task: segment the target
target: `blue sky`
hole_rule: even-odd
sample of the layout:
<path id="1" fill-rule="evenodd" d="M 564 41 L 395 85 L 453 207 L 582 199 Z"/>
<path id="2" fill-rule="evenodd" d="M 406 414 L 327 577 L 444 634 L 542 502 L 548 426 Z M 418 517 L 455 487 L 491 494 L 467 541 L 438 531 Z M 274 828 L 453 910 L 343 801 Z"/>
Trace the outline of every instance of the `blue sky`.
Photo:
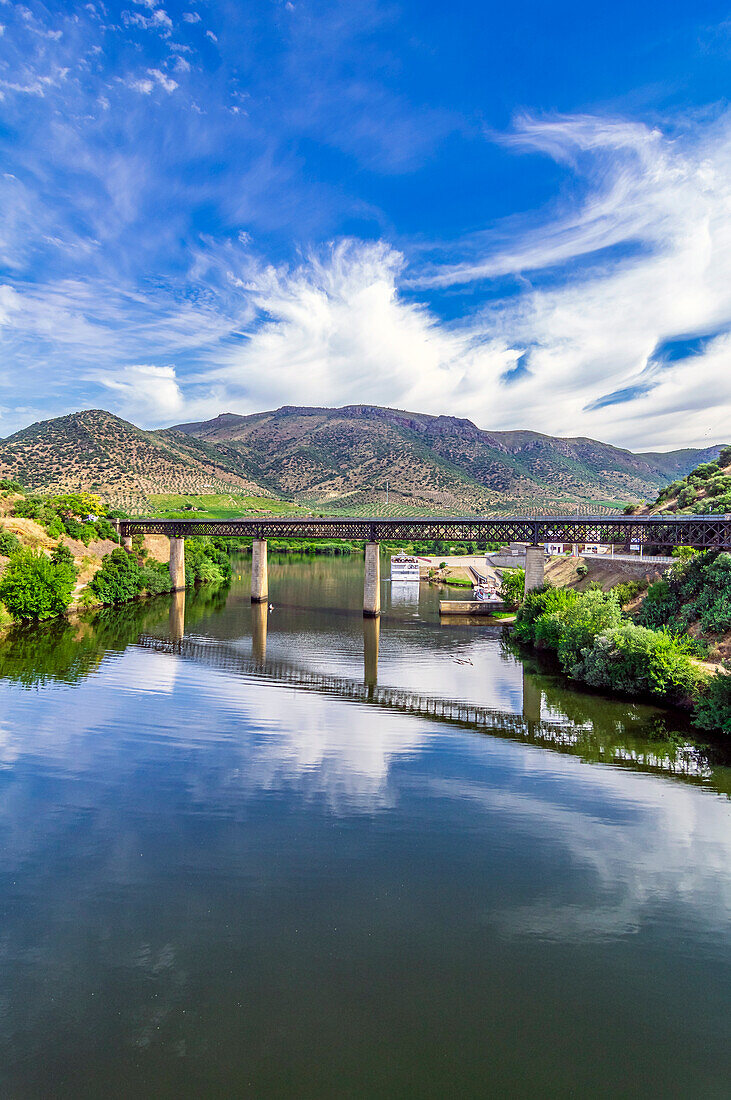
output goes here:
<path id="1" fill-rule="evenodd" d="M 35 420 L 85 407 L 105 407 L 146 427 L 292 404 L 374 403 L 468 417 L 487 429 L 526 428 L 562 435 L 586 435 L 642 450 L 727 441 L 731 419 L 731 12 L 723 4 L 460 3 L 282 0 L 98 3 L 48 6 L 0 0 L 0 437 Z"/>

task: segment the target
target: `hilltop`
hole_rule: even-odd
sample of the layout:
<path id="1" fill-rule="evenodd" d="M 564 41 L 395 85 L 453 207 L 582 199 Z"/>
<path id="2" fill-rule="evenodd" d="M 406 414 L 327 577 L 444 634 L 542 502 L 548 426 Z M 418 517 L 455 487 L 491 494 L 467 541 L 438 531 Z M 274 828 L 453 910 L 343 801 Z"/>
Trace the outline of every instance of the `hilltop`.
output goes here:
<path id="1" fill-rule="evenodd" d="M 0 477 L 14 478 L 34 490 L 61 492 L 84 489 L 94 491 L 115 506 L 130 512 L 150 511 L 152 497 L 161 494 L 226 494 L 287 499 L 321 511 L 382 511 L 389 485 L 389 510 L 398 514 L 428 510 L 443 514 L 531 508 L 543 509 L 634 502 L 651 499 L 668 480 L 718 456 L 720 448 L 637 454 L 587 438 L 558 438 L 531 431 L 484 431 L 467 419 L 422 414 L 372 406 L 348 406 L 341 409 L 287 407 L 246 416 L 228 413 L 207 421 L 147 432 L 103 410 L 89 410 L 37 423 L 0 442 Z"/>
<path id="2" fill-rule="evenodd" d="M 145 508 L 149 494 L 162 491 L 193 493 L 230 490 L 268 495 L 249 474 L 242 456 L 223 445 L 212 446 L 192 437 L 142 430 L 122 419 L 102 410 L 87 410 L 51 420 L 36 423 L 0 442 L 0 477 L 14 478 L 31 489 L 55 492 L 90 490 L 123 509 L 134 512 Z"/>

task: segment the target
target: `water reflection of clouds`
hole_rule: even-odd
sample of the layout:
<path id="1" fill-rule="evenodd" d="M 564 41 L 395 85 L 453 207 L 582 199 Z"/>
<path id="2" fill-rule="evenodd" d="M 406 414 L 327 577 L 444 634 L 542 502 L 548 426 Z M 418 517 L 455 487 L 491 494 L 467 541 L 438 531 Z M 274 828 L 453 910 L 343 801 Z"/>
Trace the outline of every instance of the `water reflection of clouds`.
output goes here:
<path id="1" fill-rule="evenodd" d="M 534 902 L 490 907 L 489 920 L 503 933 L 573 941 L 631 933 L 639 927 L 656 902 L 696 908 L 701 897 L 709 926 L 731 919 L 731 806 L 703 789 L 557 755 L 531 746 L 446 728 L 434 722 L 236 676 L 175 657 L 132 648 L 78 687 L 54 686 L 34 694 L 3 684 L 0 754 L 8 781 L 0 789 L 0 823 L 4 840 L 0 868 L 6 869 L 71 823 L 86 816 L 90 805 L 103 817 L 108 792 L 115 789 L 127 809 L 134 804 L 140 776 L 176 791 L 175 813 L 236 814 L 262 796 L 287 790 L 315 813 L 354 814 L 389 811 L 408 814 L 410 791 L 427 793 L 447 832 L 484 833 L 486 839 L 525 837 L 539 869 Z M 551 886 L 552 867 L 568 866 L 594 883 L 580 905 Z M 58 786 L 51 801 L 39 800 L 29 777 L 34 771 L 74 780 Z M 448 764 L 436 778 L 424 755 L 438 746 Z M 119 858 L 116 871 L 124 877 L 129 861 Z M 162 802 L 160 813 L 174 812 Z"/>
<path id="2" fill-rule="evenodd" d="M 453 799 L 463 812 L 466 801 L 472 803 L 486 819 L 499 820 L 513 835 L 523 833 L 535 852 L 543 852 L 547 863 L 567 863 L 593 880 L 593 888 L 582 891 L 583 904 L 566 901 L 542 881 L 537 884 L 535 902 L 491 909 L 489 920 L 505 935 L 532 935 L 553 940 L 581 941 L 588 937 L 616 936 L 636 931 L 656 902 L 681 908 L 687 903 L 695 910 L 702 897 L 705 923 L 728 931 L 731 914 L 731 804 L 703 789 L 601 765 L 591 765 L 572 757 L 559 757 L 528 746 L 520 757 L 494 741 L 486 754 L 482 753 L 482 777 L 458 781 L 434 780 L 431 787 L 437 797 Z M 494 771 L 488 759 L 497 752 L 500 767 Z"/>

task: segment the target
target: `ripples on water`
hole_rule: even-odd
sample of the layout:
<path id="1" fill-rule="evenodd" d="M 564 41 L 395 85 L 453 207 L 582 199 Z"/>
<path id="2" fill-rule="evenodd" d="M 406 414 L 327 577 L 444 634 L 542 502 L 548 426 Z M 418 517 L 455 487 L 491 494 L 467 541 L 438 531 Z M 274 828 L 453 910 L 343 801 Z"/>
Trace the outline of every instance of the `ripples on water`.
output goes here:
<path id="1" fill-rule="evenodd" d="M 731 891 L 730 773 L 719 750 L 695 743 L 676 714 L 569 690 L 553 673 L 525 667 L 493 625 L 439 625 L 434 589 L 392 597 L 386 583 L 382 623 L 362 622 L 360 561 L 314 560 L 271 565 L 272 612 L 250 607 L 245 562 L 230 592 L 188 594 L 183 634 L 180 602 L 160 600 L 18 635 L 0 653 L 0 1090 L 7 1096 L 306 1096 L 583 1095 L 721 1096 L 727 1094 Z"/>

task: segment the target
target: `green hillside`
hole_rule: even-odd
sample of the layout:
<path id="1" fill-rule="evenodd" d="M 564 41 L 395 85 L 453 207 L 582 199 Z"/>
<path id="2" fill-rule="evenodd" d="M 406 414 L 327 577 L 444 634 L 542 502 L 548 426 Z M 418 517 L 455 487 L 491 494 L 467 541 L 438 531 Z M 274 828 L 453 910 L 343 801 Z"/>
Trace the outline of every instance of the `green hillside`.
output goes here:
<path id="1" fill-rule="evenodd" d="M 649 511 L 653 513 L 671 512 L 681 514 L 731 514 L 731 445 L 727 445 L 720 452 L 717 459 L 700 463 L 685 476 L 662 488 Z"/>

